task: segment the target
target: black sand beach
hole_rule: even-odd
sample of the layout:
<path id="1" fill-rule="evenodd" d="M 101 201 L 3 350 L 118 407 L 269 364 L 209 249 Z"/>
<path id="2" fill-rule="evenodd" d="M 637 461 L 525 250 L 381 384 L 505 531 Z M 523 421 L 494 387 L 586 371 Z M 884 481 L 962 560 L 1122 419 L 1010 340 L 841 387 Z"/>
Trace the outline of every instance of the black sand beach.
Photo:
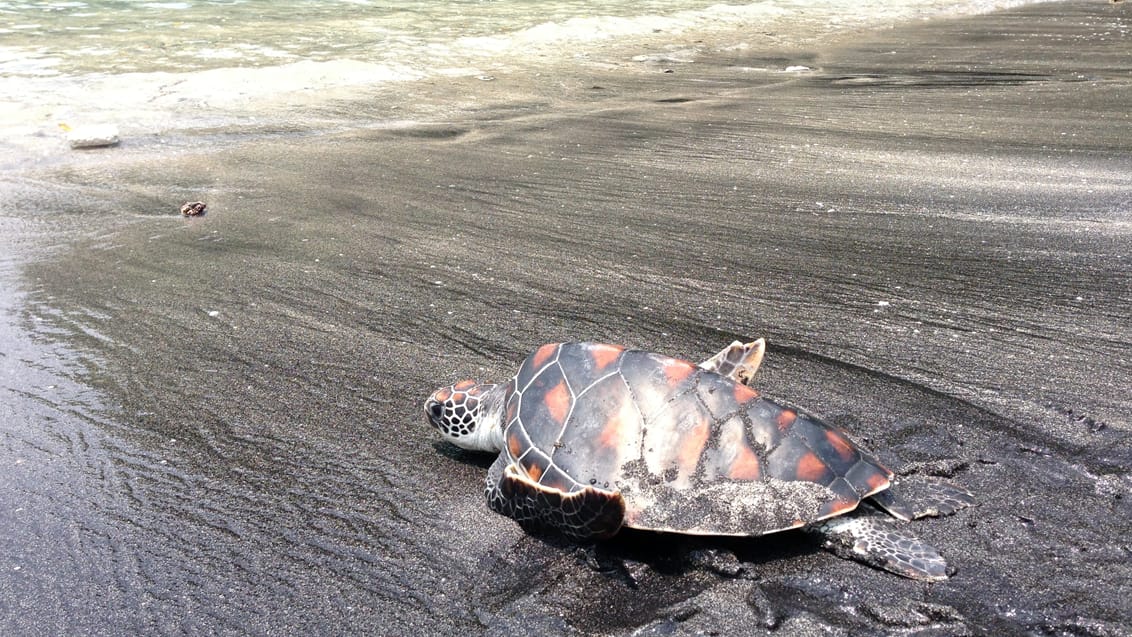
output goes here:
<path id="1" fill-rule="evenodd" d="M 105 160 L 3 178 L 7 194 L 5 284 L 18 293 L 5 301 L 0 460 L 0 634 L 708 634 L 1125 635 L 1132 631 L 1132 110 L 1132 10 L 1124 2 L 1055 2 L 973 18 L 899 26 L 807 51 L 751 52 L 655 67 L 656 73 L 470 83 L 484 108 L 447 122 L 329 136 L 286 136 L 170 159 L 104 150 Z M 489 459 L 437 442 L 420 409 L 432 389 L 460 378 L 506 379 L 526 353 L 546 341 L 598 339 L 700 360 L 736 338 L 764 336 L 770 347 L 757 387 L 850 429 L 894 468 L 947 477 L 976 493 L 978 507 L 916 527 L 959 571 L 947 582 L 924 585 L 836 558 L 800 534 L 697 542 L 630 531 L 596 547 L 530 535 L 486 508 L 481 490 Z M 209 214 L 183 220 L 180 203 L 200 199 Z M 768 73 L 794 64 L 809 72 Z"/>

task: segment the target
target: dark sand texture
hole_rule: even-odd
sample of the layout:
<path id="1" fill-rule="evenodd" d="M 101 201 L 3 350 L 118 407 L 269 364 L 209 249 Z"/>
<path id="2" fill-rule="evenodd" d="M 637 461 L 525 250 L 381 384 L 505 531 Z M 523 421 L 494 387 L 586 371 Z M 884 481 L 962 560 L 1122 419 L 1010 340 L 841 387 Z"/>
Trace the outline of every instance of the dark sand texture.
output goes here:
<path id="1" fill-rule="evenodd" d="M 0 633 L 457 634 L 964 634 L 1123 635 L 1132 631 L 1132 320 L 1132 10 L 1125 4 L 1070 2 L 883 31 L 827 50 L 704 60 L 655 75 L 564 79 L 579 92 L 544 104 L 490 109 L 443 125 L 256 143 L 210 155 L 98 164 L 43 177 L 66 185 L 28 208 L 83 221 L 89 234 L 75 246 L 25 268 L 35 349 L 61 342 L 82 354 L 7 362 L 33 371 L 8 378 L 2 459 L 13 469 L 0 491 Z M 547 340 L 603 340 L 700 359 L 734 339 L 760 336 L 771 344 L 757 386 L 848 428 L 893 467 L 949 477 L 977 493 L 978 507 L 916 526 L 960 570 L 947 582 L 927 586 L 835 558 L 797 532 L 747 540 L 697 541 L 631 532 L 593 548 L 529 535 L 486 508 L 481 487 L 489 459 L 438 443 L 420 408 L 433 388 L 465 376 L 505 380 L 527 352 Z M 176 214 L 181 202 L 206 200 L 210 213 L 191 221 Z M 777 74 L 754 70 L 806 63 L 812 73 Z"/>

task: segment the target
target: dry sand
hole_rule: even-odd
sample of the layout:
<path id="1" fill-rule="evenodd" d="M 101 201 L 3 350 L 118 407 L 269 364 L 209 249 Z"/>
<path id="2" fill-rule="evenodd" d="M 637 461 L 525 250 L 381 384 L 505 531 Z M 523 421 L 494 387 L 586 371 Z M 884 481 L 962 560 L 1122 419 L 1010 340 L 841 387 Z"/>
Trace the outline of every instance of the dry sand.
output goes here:
<path id="1" fill-rule="evenodd" d="M 709 59 L 646 75 L 561 78 L 481 84 L 483 109 L 446 122 L 332 136 L 286 136 L 193 156 L 137 158 L 129 153 L 4 181 L 18 212 L 4 219 L 8 242 L 24 256 L 4 260 L 5 280 L 19 293 L 5 301 L 0 507 L 0 631 L 4 634 L 789 634 L 997 634 L 1116 635 L 1132 632 L 1132 439 L 1132 116 L 1132 9 L 1121 3 L 1071 2 L 885 30 L 825 48 Z M 851 429 L 893 466 L 949 476 L 978 494 L 979 507 L 917 527 L 959 570 L 947 583 L 923 585 L 832 557 L 798 534 L 699 543 L 635 532 L 594 548 L 528 534 L 486 508 L 481 490 L 488 459 L 435 442 L 420 405 L 433 388 L 465 376 L 504 380 L 527 352 L 545 341 L 605 340 L 699 359 L 735 338 L 760 336 L 771 343 L 758 387 Z M 195 198 L 208 202 L 207 216 L 183 220 L 178 206 Z M 773 73 L 794 63 L 811 71 Z"/>

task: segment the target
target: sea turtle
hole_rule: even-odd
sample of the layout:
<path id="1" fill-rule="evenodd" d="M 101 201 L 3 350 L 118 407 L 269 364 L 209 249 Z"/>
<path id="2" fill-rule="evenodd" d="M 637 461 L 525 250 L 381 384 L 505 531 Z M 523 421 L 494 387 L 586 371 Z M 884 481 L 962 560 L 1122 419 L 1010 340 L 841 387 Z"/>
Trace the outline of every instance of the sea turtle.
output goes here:
<path id="1" fill-rule="evenodd" d="M 180 211 L 183 216 L 188 217 L 200 216 L 205 214 L 207 210 L 207 205 L 203 202 L 196 201 L 198 202 L 188 202 L 182 205 Z"/>
<path id="2" fill-rule="evenodd" d="M 933 479 L 910 480 L 900 485 L 917 492 L 918 508 L 901 503 L 893 492 L 894 474 L 840 429 L 762 395 L 748 386 L 764 356 L 765 342 L 761 339 L 745 344 L 737 341 L 699 365 L 667 356 L 605 344 L 575 342 L 543 345 L 524 360 L 514 378 L 505 384 L 481 384 L 468 380 L 437 390 L 425 403 L 426 418 L 451 442 L 465 449 L 499 452 L 487 478 L 486 494 L 490 507 L 530 529 L 550 527 L 578 540 L 609 538 L 623 527 L 688 534 L 754 536 L 800 527 L 819 536 L 831 551 L 914 579 L 946 580 L 949 568 L 934 548 L 903 532 L 874 506 L 906 521 L 918 517 L 951 513 L 973 502 L 969 492 Z"/>

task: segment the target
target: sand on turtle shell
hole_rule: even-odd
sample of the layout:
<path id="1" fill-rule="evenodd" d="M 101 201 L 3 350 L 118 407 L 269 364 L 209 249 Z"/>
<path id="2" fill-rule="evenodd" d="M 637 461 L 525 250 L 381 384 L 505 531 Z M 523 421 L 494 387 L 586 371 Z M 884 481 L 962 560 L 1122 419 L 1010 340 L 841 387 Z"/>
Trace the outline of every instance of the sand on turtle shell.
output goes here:
<path id="1" fill-rule="evenodd" d="M 790 482 L 769 478 L 756 482 L 721 480 L 680 489 L 669 486 L 666 482 L 637 478 L 629 468 L 617 484 L 626 502 L 627 523 L 631 528 L 683 532 L 705 535 L 746 535 L 755 536 L 798 527 L 805 521 L 817 521 L 822 506 L 838 497 L 833 491 L 817 483 L 801 481 Z"/>

